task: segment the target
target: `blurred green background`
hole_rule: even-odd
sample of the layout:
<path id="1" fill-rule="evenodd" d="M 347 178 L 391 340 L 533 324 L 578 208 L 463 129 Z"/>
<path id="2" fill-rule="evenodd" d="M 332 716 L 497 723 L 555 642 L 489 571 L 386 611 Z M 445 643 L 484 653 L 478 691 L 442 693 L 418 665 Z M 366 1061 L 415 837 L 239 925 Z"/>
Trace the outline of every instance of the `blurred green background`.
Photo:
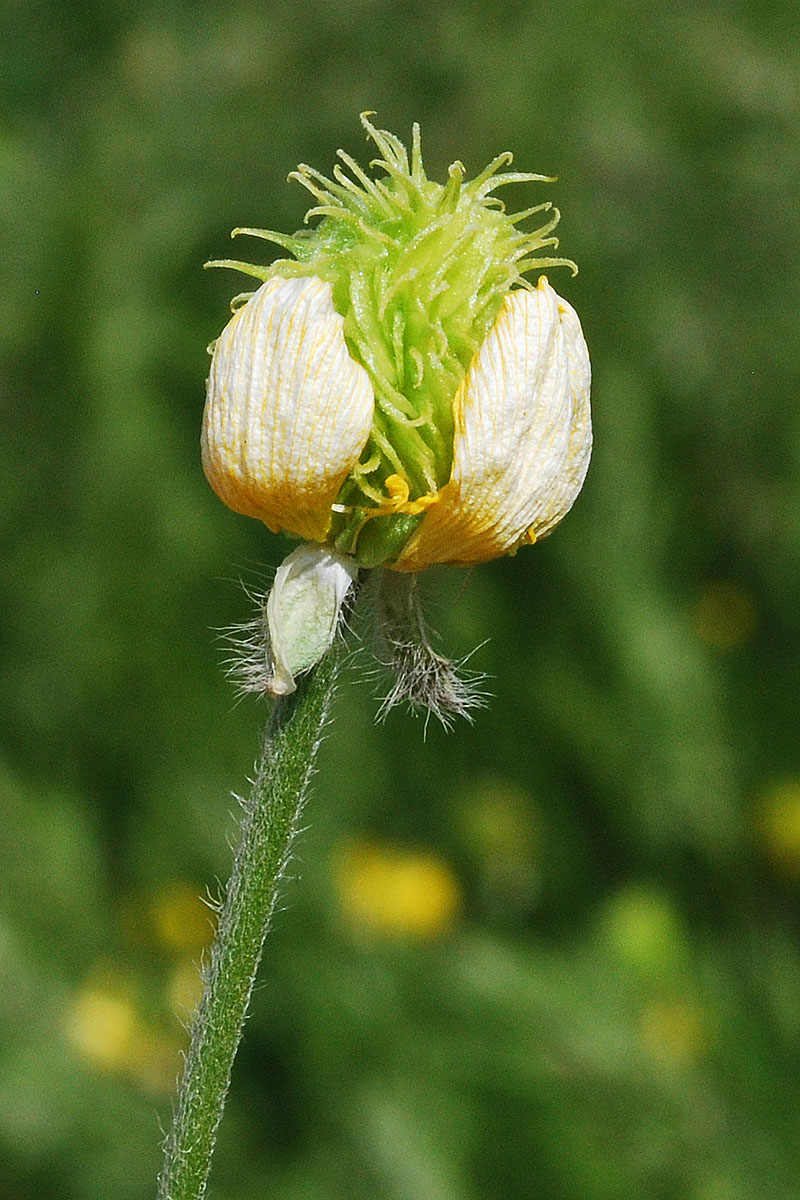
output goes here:
<path id="1" fill-rule="evenodd" d="M 242 277 L 202 270 L 203 261 L 228 254 L 234 225 L 297 229 L 308 197 L 285 176 L 301 160 L 328 171 L 340 145 L 363 162 L 369 154 L 357 117 L 367 107 L 404 139 L 419 119 L 429 173 L 440 179 L 456 157 L 473 173 L 507 147 L 519 168 L 559 175 L 517 205 L 551 197 L 562 208 L 561 248 L 581 269 L 550 276 L 580 313 L 593 358 L 596 449 L 585 490 L 563 527 L 542 546 L 477 570 L 431 572 L 428 601 L 444 646 L 490 675 L 491 707 L 449 735 L 402 712 L 375 727 L 376 695 L 364 654 L 344 680 L 240 1056 L 209 1195 L 217 1200 L 373 1197 L 377 1200 L 781 1200 L 800 1196 L 798 889 L 800 885 L 800 600 L 800 254 L 800 25 L 794 1 L 504 3 L 270 2 L 5 0 L 0 144 L 2 497 L 0 827 L 0 1184 L 4 1200 L 138 1200 L 152 1195 L 183 1034 L 211 917 L 198 898 L 227 878 L 236 802 L 254 760 L 264 707 L 233 699 L 216 630 L 250 614 L 239 580 L 257 583 L 287 549 L 264 528 L 223 508 L 201 477 L 197 447 L 209 342 L 220 330 Z"/>

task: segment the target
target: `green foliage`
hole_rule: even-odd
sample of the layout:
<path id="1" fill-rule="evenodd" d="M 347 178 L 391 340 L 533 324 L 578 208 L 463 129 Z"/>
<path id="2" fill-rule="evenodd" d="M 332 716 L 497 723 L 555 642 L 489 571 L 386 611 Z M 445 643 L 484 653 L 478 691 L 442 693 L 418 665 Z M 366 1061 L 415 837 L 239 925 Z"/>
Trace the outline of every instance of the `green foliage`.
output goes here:
<path id="1" fill-rule="evenodd" d="M 124 1200 L 153 1195 L 195 972 L 210 930 L 199 897 L 230 872 L 231 790 L 243 791 L 265 713 L 231 699 L 212 632 L 250 615 L 233 577 L 263 575 L 288 547 L 219 503 L 202 478 L 197 445 L 208 342 L 219 332 L 232 288 L 221 272 L 202 274 L 238 224 L 299 228 L 302 198 L 284 180 L 298 161 L 329 164 L 337 147 L 363 162 L 357 113 L 375 108 L 380 126 L 401 131 L 420 121 L 431 179 L 459 157 L 471 174 L 506 147 L 518 166 L 556 174 L 564 243 L 581 274 L 559 284 L 580 314 L 593 358 L 596 451 L 585 489 L 564 525 L 544 544 L 474 571 L 444 570 L 424 581 L 444 646 L 490 676 L 491 706 L 449 735 L 395 712 L 378 728 L 366 645 L 344 673 L 300 843 L 240 1056 L 209 1195 L 224 1200 L 321 1197 L 598 1200 L 767 1200 L 796 1194 L 800 969 L 795 933 L 800 877 L 800 765 L 797 736 L 800 534 L 798 212 L 800 81 L 796 8 L 777 0 L 671 6 L 592 0 L 551 7 L 455 0 L 429 7 L 347 2 L 62 5 L 12 2 L 4 23 L 0 189 L 5 285 L 0 304 L 0 402 L 3 414 L 0 745 L 0 1025 L 0 1155 L 8 1200 Z"/>

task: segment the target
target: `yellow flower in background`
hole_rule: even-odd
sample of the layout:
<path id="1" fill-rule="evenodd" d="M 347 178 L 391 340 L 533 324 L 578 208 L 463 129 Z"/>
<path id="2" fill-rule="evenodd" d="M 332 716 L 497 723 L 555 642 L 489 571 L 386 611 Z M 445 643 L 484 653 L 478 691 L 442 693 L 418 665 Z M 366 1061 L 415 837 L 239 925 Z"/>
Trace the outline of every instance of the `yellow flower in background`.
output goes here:
<path id="1" fill-rule="evenodd" d="M 213 940 L 217 916 L 199 894 L 199 888 L 187 882 L 176 880 L 165 886 L 149 901 L 147 914 L 160 945 L 173 952 L 199 951 L 210 945 Z"/>
<path id="2" fill-rule="evenodd" d="M 342 911 L 353 925 L 369 933 L 418 939 L 429 939 L 447 932 L 453 925 L 461 906 L 461 888 L 449 865 L 429 852 L 403 849 L 363 842 L 349 846 L 340 853 L 335 864 L 335 877 Z"/>
<path id="3" fill-rule="evenodd" d="M 97 979 L 86 982 L 71 998 L 64 1015 L 63 1034 L 76 1054 L 95 1069 L 131 1079 L 140 1087 L 152 1094 L 169 1093 L 173 1086 L 181 1048 L 179 1042 L 145 1020 L 130 985 L 123 978 L 107 977 L 104 971 Z"/>
<path id="4" fill-rule="evenodd" d="M 115 1071 L 127 1068 L 134 1048 L 140 1036 L 140 1022 L 139 1015 L 130 997 L 122 993 L 121 989 L 113 989 L 97 985 L 87 985 L 75 997 L 67 1017 L 66 1032 L 68 1039 L 81 1055 L 98 1067 Z"/>
<path id="5" fill-rule="evenodd" d="M 186 1023 L 201 1000 L 204 988 L 203 978 L 198 963 L 191 959 L 185 959 L 177 964 L 169 978 L 167 988 L 167 998 L 171 1009 L 182 1022 Z"/>

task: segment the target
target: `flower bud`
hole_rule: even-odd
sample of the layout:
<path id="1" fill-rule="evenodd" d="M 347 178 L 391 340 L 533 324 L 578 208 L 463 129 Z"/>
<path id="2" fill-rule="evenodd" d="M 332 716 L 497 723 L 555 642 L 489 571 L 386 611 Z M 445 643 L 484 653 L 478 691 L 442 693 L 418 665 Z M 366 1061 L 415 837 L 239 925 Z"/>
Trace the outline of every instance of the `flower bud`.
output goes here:
<path id="1" fill-rule="evenodd" d="M 335 635 L 342 604 L 358 573 L 357 568 L 352 561 L 325 547 L 302 545 L 287 557 L 278 569 L 266 606 L 272 674 L 266 689 L 274 695 L 285 695 L 296 691 L 295 676 L 312 668 L 331 646 Z"/>

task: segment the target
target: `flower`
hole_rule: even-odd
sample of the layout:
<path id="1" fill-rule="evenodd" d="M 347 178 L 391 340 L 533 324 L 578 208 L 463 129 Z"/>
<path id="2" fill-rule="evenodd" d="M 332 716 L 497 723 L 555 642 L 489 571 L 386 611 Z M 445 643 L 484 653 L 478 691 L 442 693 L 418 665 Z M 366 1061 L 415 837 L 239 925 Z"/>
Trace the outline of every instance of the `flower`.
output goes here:
<path id="1" fill-rule="evenodd" d="M 319 223 L 290 236 L 263 230 L 233 230 L 272 241 L 292 254 L 264 267 L 226 259 L 209 265 L 234 267 L 261 281 L 257 290 L 234 301 L 234 315 L 213 347 L 202 435 L 202 460 L 209 483 L 229 507 L 312 544 L 292 556 L 290 575 L 279 575 L 267 623 L 271 648 L 266 688 L 280 695 L 294 690 L 294 674 L 309 669 L 331 643 L 344 597 L 361 567 L 386 567 L 409 576 L 437 563 L 472 564 L 510 553 L 545 536 L 567 514 L 583 484 L 591 449 L 589 358 L 578 317 L 541 273 L 535 287 L 525 274 L 574 263 L 545 255 L 560 214 L 547 202 L 511 215 L 493 192 L 503 186 L 547 177 L 501 170 L 513 160 L 506 152 L 468 182 L 461 162 L 451 164 L 445 185 L 429 180 L 423 168 L 418 126 L 414 126 L 411 154 L 393 134 L 375 128 L 364 113 L 361 122 L 383 156 L 373 162 L 384 174 L 373 178 L 342 150 L 331 180 L 304 164 L 293 174 L 319 201 L 305 216 Z M 425 645 L 422 666 L 415 666 L 430 708 L 462 711 L 471 704 L 453 690 L 444 660 Z M 392 631 L 393 658 L 407 659 L 408 642 Z M 538 213 L 545 223 L 528 232 L 518 227 Z M 243 671 L 249 679 L 265 679 L 261 662 Z M 409 592 L 409 621 L 420 630 Z M 396 693 L 412 696 L 416 683 Z M 430 696 L 449 695 L 443 705 Z"/>
<path id="2" fill-rule="evenodd" d="M 446 933 L 454 926 L 462 905 L 462 888 L 448 863 L 429 852 L 359 840 L 341 848 L 334 863 L 336 884 L 343 914 L 354 927 L 368 934 L 423 940 L 429 940 Z"/>
<path id="3" fill-rule="evenodd" d="M 591 447 L 588 354 L 577 315 L 541 275 L 535 289 L 523 276 L 532 270 L 566 263 L 536 253 L 557 241 L 549 236 L 559 217 L 555 212 L 533 233 L 517 229 L 523 218 L 552 208 L 546 203 L 510 216 L 491 193 L 504 184 L 544 177 L 498 170 L 512 159 L 503 154 L 468 184 L 461 163 L 453 163 L 445 186 L 426 179 L 416 126 L 411 157 L 394 135 L 375 129 L 364 114 L 363 124 L 384 156 L 377 163 L 387 177 L 372 179 L 340 150 L 353 179 L 336 166 L 333 181 L 302 165 L 294 175 L 321 201 L 306 217 L 321 217 L 319 225 L 289 237 L 267 231 L 237 229 L 276 242 L 293 253 L 265 268 L 225 261 L 264 281 L 236 312 L 213 348 L 202 440 L 204 469 L 213 488 L 228 506 L 306 540 L 330 546 L 359 564 L 416 572 L 434 563 L 475 563 L 509 553 L 546 535 L 569 510 L 583 484 Z"/>

